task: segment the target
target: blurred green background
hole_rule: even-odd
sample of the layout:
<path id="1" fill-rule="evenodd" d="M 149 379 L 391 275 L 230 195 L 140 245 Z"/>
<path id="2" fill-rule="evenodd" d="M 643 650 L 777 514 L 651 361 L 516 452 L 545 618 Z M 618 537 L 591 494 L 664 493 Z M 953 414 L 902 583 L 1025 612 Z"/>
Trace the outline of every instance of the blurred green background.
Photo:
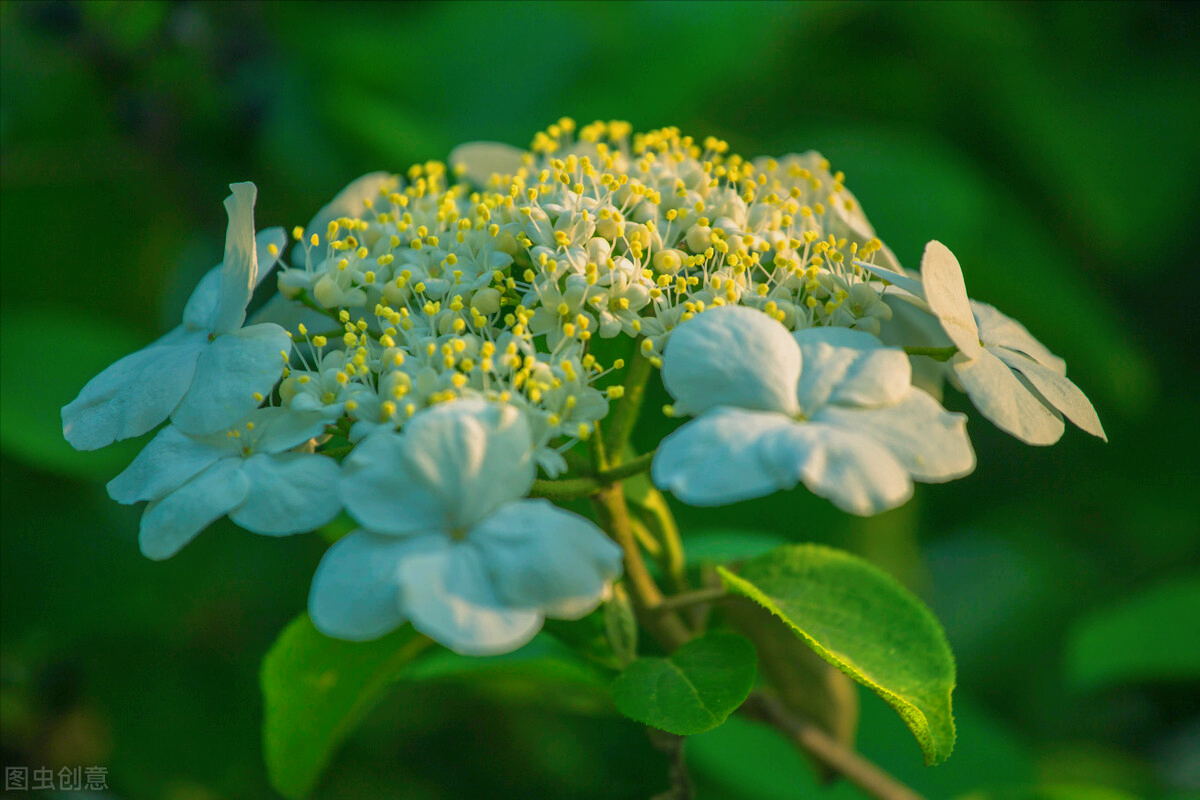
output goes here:
<path id="1" fill-rule="evenodd" d="M 80 455 L 61 441 L 58 410 L 99 369 L 175 325 L 195 280 L 221 257 L 227 183 L 256 181 L 259 225 L 298 225 L 358 174 L 444 157 L 456 143 L 487 138 L 522 145 L 557 117 L 628 119 L 639 130 L 672 124 L 695 136 L 719 135 L 745 156 L 819 149 L 844 172 L 882 238 L 913 268 L 927 239 L 939 238 L 958 254 L 972 295 L 1008 311 L 1069 362 L 1072 377 L 1093 399 L 1111 439 L 1107 446 L 1072 427 L 1055 448 L 1025 448 L 971 413 L 979 470 L 953 485 L 920 488 L 909 506 L 870 521 L 850 520 L 801 491 L 701 515 L 678 509 L 697 555 L 739 552 L 787 539 L 824 541 L 865 554 L 915 588 L 942 618 L 959 661 L 958 750 L 944 767 L 923 768 L 916 744 L 883 703 L 864 695 L 861 750 L 931 798 L 1196 798 L 1200 793 L 1200 504 L 1197 498 L 1200 282 L 1195 243 L 1200 195 L 1200 17 L 1190 4 L 1108 2 L 1056 4 L 742 3 L 66 3 L 0 2 L 2 273 L 0 716 L 3 766 L 107 765 L 112 797 L 175 800 L 272 797 L 260 756 L 258 664 L 278 631 L 300 610 L 324 543 L 316 535 L 271 541 L 220 523 L 167 563 L 145 561 L 135 545 L 139 511 L 110 502 L 103 485 L 133 457 L 139 442 Z M 322 798 L 644 798 L 667 788 L 667 764 L 639 726 L 601 712 L 559 708 L 552 693 L 446 680 L 398 690 L 345 745 L 318 792 Z M 817 789 L 806 765 L 773 735 L 738 719 L 688 744 L 700 798 L 860 798 L 851 788 Z M 650 415 L 639 432 L 647 448 L 666 424 Z"/>

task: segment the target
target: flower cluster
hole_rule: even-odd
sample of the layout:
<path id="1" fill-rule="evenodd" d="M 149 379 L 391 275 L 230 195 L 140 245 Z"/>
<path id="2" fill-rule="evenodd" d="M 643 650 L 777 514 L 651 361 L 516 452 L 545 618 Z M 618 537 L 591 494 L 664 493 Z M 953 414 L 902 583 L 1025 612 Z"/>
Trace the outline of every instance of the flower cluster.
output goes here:
<path id="1" fill-rule="evenodd" d="M 1096 436 L 1104 435 L 1091 404 L 1065 376 L 1065 366 L 1016 322 L 966 296 L 958 263 L 944 246 L 931 241 L 918 273 L 906 271 L 878 237 L 839 174 L 816 152 L 748 162 L 712 136 L 700 142 L 672 128 L 635 135 L 624 122 L 577 125 L 565 118 L 536 136 L 529 151 L 487 142 L 463 145 L 443 163 L 415 165 L 404 176 L 374 172 L 353 182 L 288 239 L 280 228 L 254 234 L 254 185 L 233 184 L 224 261 L 203 279 L 188 302 L 181 327 L 100 373 L 63 412 L 64 435 L 78 449 L 92 449 L 165 426 L 108 489 L 118 502 L 148 501 L 141 523 L 141 548 L 151 558 L 166 558 L 222 515 L 254 533 L 280 535 L 314 530 L 347 512 L 361 528 L 332 545 L 314 577 L 309 613 L 322 632 L 351 640 L 377 637 L 406 621 L 461 653 L 513 650 L 536 633 L 544 617 L 577 618 L 598 606 L 621 571 L 621 551 L 594 522 L 528 496 L 539 468 L 551 480 L 567 471 L 566 452 L 591 436 L 628 388 L 616 381 L 632 358 L 657 366 L 675 403 L 669 413 L 696 416 L 664 440 L 653 459 L 652 480 L 687 504 L 717 506 L 802 484 L 852 514 L 874 514 L 906 502 L 915 481 L 944 481 L 968 474 L 976 463 L 962 415 L 946 412 L 939 403 L 941 378 L 963 388 L 986 417 L 1028 443 L 1049 444 L 1063 434 L 1063 415 Z M 278 263 L 277 294 L 245 322 L 252 291 Z M 904 352 L 941 353 L 930 388 L 928 359 Z M 625 338 L 625 352 L 598 342 Z"/>

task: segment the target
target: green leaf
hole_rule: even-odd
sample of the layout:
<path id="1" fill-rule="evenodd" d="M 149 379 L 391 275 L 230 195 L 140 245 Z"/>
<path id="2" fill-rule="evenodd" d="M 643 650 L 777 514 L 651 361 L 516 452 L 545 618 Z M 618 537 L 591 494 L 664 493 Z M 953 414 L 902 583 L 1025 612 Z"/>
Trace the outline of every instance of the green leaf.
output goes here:
<path id="1" fill-rule="evenodd" d="M 607 677 L 553 638 L 540 634 L 518 651 L 491 657 L 466 657 L 439 647 L 409 626 L 370 642 L 349 642 L 327 637 L 316 630 L 306 613 L 301 615 L 285 628 L 262 663 L 261 680 L 265 703 L 263 732 L 265 759 L 273 786 L 288 798 L 300 798 L 311 792 L 339 745 L 397 682 L 430 683 L 469 679 L 472 689 L 501 699 L 531 705 L 549 705 L 557 711 L 591 715 L 612 714 Z"/>
<path id="2" fill-rule="evenodd" d="M 718 727 L 744 701 L 753 685 L 756 669 L 756 658 L 753 646 L 741 636 L 725 633 L 711 633 L 686 644 L 666 658 L 649 657 L 636 660 L 613 683 L 613 699 L 618 709 L 632 719 L 674 734 L 691 735 Z"/>
<path id="3" fill-rule="evenodd" d="M 779 532 L 749 529 L 716 528 L 689 530 L 685 535 L 684 542 L 689 561 L 697 561 L 726 563 L 746 560 L 761 555 L 791 542 L 786 536 Z"/>
<path id="4" fill-rule="evenodd" d="M 748 562 L 739 575 L 718 567 L 726 589 L 754 601 L 782 619 L 824 659 L 878 694 L 898 712 L 920 743 L 927 765 L 942 763 L 953 750 L 955 735 L 950 696 L 955 684 L 954 659 L 939 623 L 926 606 L 892 577 L 850 553 L 818 545 L 804 544 L 782 547 Z"/>
<path id="5" fill-rule="evenodd" d="M 326 637 L 315 629 L 307 614 L 300 615 L 283 631 L 262 663 L 261 682 L 265 702 L 264 755 L 273 786 L 287 798 L 302 798 L 312 789 L 337 746 L 383 696 L 404 665 L 412 661 L 433 642 L 408 626 L 372 642 L 348 642 Z"/>
<path id="6" fill-rule="evenodd" d="M 1066 660 L 1068 676 L 1076 685 L 1089 688 L 1131 681 L 1196 679 L 1200 674 L 1200 575 L 1192 575 L 1161 584 L 1083 619 L 1070 634 Z"/>
<path id="7" fill-rule="evenodd" d="M 744 598 L 731 598 L 720 608 L 724 617 L 754 644 L 759 660 L 759 668 L 762 675 L 777 692 L 780 699 L 788 709 L 813 722 L 846 747 L 853 749 L 859 717 L 858 689 L 849 678 L 820 657 L 782 621 L 760 606 Z M 818 759 L 812 759 L 813 768 L 827 780 L 835 777 Z"/>

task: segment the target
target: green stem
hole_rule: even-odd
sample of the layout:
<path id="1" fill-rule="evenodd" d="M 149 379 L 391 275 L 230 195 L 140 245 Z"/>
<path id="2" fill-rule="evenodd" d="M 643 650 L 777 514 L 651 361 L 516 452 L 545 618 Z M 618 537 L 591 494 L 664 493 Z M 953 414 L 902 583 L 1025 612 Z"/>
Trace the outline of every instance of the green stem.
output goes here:
<path id="1" fill-rule="evenodd" d="M 686 561 L 679 530 L 665 498 L 656 488 L 650 486 L 646 496 L 637 505 L 638 511 L 645 519 L 647 526 L 661 545 L 661 553 L 656 559 L 671 582 L 672 587 L 677 594 L 690 591 L 686 576 Z"/>
<path id="2" fill-rule="evenodd" d="M 772 695 L 762 690 L 754 690 L 740 709 L 741 714 L 766 722 L 790 738 L 795 744 L 868 795 L 881 800 L 923 800 L 922 796 L 909 787 L 901 783 L 873 763 L 836 740 L 815 724 L 794 714 Z"/>
<path id="3" fill-rule="evenodd" d="M 664 599 L 662 593 L 645 565 L 633 531 L 621 484 L 614 484 L 603 487 L 590 497 L 598 522 L 624 551 L 626 583 L 635 609 L 641 622 L 659 641 L 669 651 L 679 647 L 691 638 L 691 634 L 680 618 L 673 612 L 658 614 L 654 610 Z"/>
<path id="4" fill-rule="evenodd" d="M 539 479 L 535 480 L 528 497 L 543 498 L 558 502 L 573 500 L 588 497 L 595 493 L 602 485 L 594 478 L 583 477 L 574 479 L 551 480 Z"/>
<path id="5" fill-rule="evenodd" d="M 620 481 L 649 469 L 654 456 L 654 451 L 637 457 L 616 467 L 599 470 L 594 477 L 590 476 L 557 480 L 536 480 L 530 494 L 533 497 L 542 497 L 558 501 L 577 499 L 591 495 L 603 487 Z M 604 458 L 603 450 L 598 453 L 598 458 Z"/>
<path id="6" fill-rule="evenodd" d="M 644 399 L 646 383 L 651 373 L 652 364 L 641 354 L 640 339 L 635 342 L 634 352 L 628 363 L 623 394 L 610 417 L 607 436 L 604 443 L 615 463 L 619 463 L 622 457 L 625 444 L 630 438 Z"/>
<path id="7" fill-rule="evenodd" d="M 661 563 L 664 556 L 662 545 L 650 530 L 641 522 L 636 517 L 631 515 L 630 522 L 633 532 L 642 550 L 654 560 Z"/>
<path id="8" fill-rule="evenodd" d="M 946 362 L 958 352 L 957 346 L 952 345 L 947 347 L 924 347 L 912 346 L 903 348 L 906 354 L 918 356 L 927 356 L 937 361 Z"/>
<path id="9" fill-rule="evenodd" d="M 654 613 L 661 613 L 686 609 L 699 605 L 708 604 L 718 601 L 728 596 L 727 591 L 723 588 L 715 588 L 703 589 L 665 597 L 654 609 Z"/>
<path id="10" fill-rule="evenodd" d="M 652 451 L 635 457 L 628 461 L 598 472 L 596 478 L 603 483 L 611 483 L 631 477 L 649 469 L 657 451 Z"/>
<path id="11" fill-rule="evenodd" d="M 588 440 L 589 448 L 589 454 L 594 472 L 598 473 L 603 472 L 608 466 L 608 458 L 601 426 L 599 421 L 597 421 L 591 436 Z"/>

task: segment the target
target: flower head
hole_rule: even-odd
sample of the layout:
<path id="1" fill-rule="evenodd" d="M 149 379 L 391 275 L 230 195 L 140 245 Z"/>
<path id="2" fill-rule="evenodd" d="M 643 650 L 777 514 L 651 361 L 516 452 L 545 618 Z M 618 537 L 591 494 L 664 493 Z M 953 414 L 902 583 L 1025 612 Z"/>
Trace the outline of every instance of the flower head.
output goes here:
<path id="1" fill-rule="evenodd" d="M 280 408 L 257 409 L 227 432 L 201 437 L 189 436 L 174 425 L 168 425 L 150 441 L 128 468 L 107 485 L 111 497 L 121 503 L 149 502 L 142 516 L 139 539 L 143 554 L 157 560 L 171 557 L 214 521 L 225 515 L 245 529 L 265 535 L 287 535 L 313 530 L 331 521 L 342 508 L 337 491 L 338 466 L 331 458 L 294 450 L 324 431 L 325 420 L 319 412 L 295 414 Z"/>
<path id="2" fill-rule="evenodd" d="M 1048 350 L 1021 325 L 989 305 L 968 299 L 960 265 L 951 251 L 938 241 L 928 242 L 922 260 L 920 281 L 872 267 L 874 272 L 892 282 L 912 296 L 927 303 L 927 308 L 959 351 L 949 362 L 952 373 L 982 414 L 1001 429 L 1033 446 L 1053 444 L 1064 434 L 1063 415 L 1085 431 L 1106 441 L 1105 433 L 1091 402 L 1066 375 L 1065 361 Z"/>
<path id="3" fill-rule="evenodd" d="M 346 460 L 340 486 L 348 512 L 364 526 L 331 546 L 314 576 L 309 606 L 314 625 L 330 636 L 355 640 L 377 638 L 408 620 L 419 630 L 458 652 L 477 654 L 505 652 L 526 643 L 541 626 L 544 617 L 578 618 L 596 607 L 621 569 L 621 551 L 593 523 L 544 501 L 523 499 L 534 481 L 531 433 L 522 413 L 515 407 L 470 399 L 437 405 L 418 414 L 400 435 L 382 430 L 362 442 Z"/>
<path id="4" fill-rule="evenodd" d="M 279 378 L 292 344 L 286 330 L 272 323 L 241 327 L 255 284 L 270 270 L 286 239 L 280 229 L 271 229 L 254 236 L 253 209 L 257 190 L 252 183 L 231 184 L 232 195 L 224 201 L 229 219 L 224 261 L 202 279 L 185 306 L 183 324 L 146 348 L 117 361 L 84 387 L 77 398 L 62 409 L 64 436 L 76 449 L 89 450 L 145 433 L 170 417 L 179 429 L 197 435 L 209 434 L 229 426 L 258 406 Z"/>
<path id="5" fill-rule="evenodd" d="M 938 482 L 968 474 L 976 462 L 965 432 L 965 417 L 944 411 L 932 398 L 910 385 L 910 367 L 902 350 L 883 347 L 871 334 L 846 329 L 814 328 L 792 334 L 759 311 L 731 306 L 707 311 L 674 331 L 664 354 L 663 380 L 681 412 L 699 415 L 663 440 L 653 464 L 654 483 L 693 505 L 718 505 L 761 496 L 802 483 L 847 512 L 870 515 L 903 503 L 912 493 L 912 480 Z"/>

